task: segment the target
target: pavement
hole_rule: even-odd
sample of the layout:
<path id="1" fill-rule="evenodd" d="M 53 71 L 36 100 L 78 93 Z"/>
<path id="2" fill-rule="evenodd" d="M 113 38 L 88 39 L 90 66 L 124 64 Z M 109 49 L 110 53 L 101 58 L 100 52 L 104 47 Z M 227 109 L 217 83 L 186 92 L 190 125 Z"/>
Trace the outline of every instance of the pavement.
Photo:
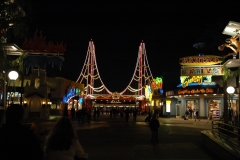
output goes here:
<path id="1" fill-rule="evenodd" d="M 201 131 L 206 130 L 210 130 L 213 125 L 205 119 L 201 119 L 200 121 L 196 121 L 193 119 L 185 120 L 181 118 L 158 118 L 160 122 L 160 126 L 158 135 L 160 140 L 159 144 L 154 145 L 150 142 L 151 134 L 148 123 L 145 120 L 146 116 L 137 115 L 137 122 L 133 122 L 131 115 L 128 122 L 118 116 L 114 118 L 110 118 L 110 116 L 105 114 L 94 120 L 93 118 L 90 122 L 78 123 L 77 121 L 73 121 L 75 127 L 81 144 L 84 148 L 85 152 L 89 154 L 89 160 L 121 160 L 143 160 L 172 159 L 215 159 L 219 158 L 217 155 L 209 151 L 202 143 Z M 42 129 L 49 131 L 59 116 L 52 116 L 46 121 L 41 121 L 40 125 Z"/>

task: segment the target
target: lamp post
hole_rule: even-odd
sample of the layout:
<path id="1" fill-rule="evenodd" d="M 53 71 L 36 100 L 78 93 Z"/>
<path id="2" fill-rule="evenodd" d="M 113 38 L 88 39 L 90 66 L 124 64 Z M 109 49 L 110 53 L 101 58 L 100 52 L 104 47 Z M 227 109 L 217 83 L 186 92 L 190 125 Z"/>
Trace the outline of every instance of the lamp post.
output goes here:
<path id="1" fill-rule="evenodd" d="M 227 87 L 227 92 L 229 95 L 230 108 L 232 108 L 232 96 L 235 91 L 235 88 L 231 86 Z M 229 110 L 228 109 L 228 111 L 229 111 Z M 229 118 L 229 117 L 228 116 L 228 118 Z"/>
<path id="2" fill-rule="evenodd" d="M 16 91 L 15 83 L 17 78 L 18 78 L 18 73 L 15 71 L 10 71 L 8 75 L 9 79 L 13 81 L 14 82 L 14 86 L 12 87 L 14 87 L 14 91 L 12 101 L 13 104 L 13 99 L 16 97 L 14 96 Z"/>

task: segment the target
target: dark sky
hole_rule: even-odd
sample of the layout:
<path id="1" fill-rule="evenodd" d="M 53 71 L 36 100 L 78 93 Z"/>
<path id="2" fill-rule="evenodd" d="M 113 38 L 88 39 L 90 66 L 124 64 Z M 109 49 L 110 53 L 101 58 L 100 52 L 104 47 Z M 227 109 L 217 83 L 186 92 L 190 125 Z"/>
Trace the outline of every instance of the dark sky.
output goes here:
<path id="1" fill-rule="evenodd" d="M 67 50 L 65 54 L 65 60 L 61 71 L 49 69 L 47 73 L 56 76 L 61 76 L 76 81 L 81 71 L 86 56 L 89 40 L 93 39 L 96 49 L 96 54 L 99 71 L 102 79 L 106 86 L 112 91 L 122 91 L 131 80 L 135 68 L 138 52 L 138 48 L 142 40 L 145 42 L 149 64 L 154 77 L 161 76 L 161 72 L 180 72 L 180 67 L 178 61 L 180 57 L 187 56 L 196 55 L 199 51 L 192 47 L 194 43 L 201 42 L 206 43 L 205 54 L 213 54 L 222 56 L 223 52 L 218 51 L 217 47 L 222 44 L 227 37 L 221 33 L 229 21 L 233 21 L 240 22 L 240 12 L 238 9 L 239 4 L 238 1 L 213 1 L 203 1 L 196 0 L 191 2 L 173 1 L 169 0 L 165 1 L 102 1 L 74 1 L 64 0 L 58 1 L 43 0 L 33 3 L 33 22 L 30 29 L 34 32 L 37 29 L 41 30 L 46 39 L 55 42 L 59 42 L 64 41 L 67 45 Z"/>

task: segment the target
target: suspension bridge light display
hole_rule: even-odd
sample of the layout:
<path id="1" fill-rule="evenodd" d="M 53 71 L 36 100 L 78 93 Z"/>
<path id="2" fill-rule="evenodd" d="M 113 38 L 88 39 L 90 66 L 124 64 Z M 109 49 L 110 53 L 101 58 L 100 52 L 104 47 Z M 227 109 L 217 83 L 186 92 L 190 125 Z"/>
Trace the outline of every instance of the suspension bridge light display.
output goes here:
<path id="1" fill-rule="evenodd" d="M 171 101 L 167 100 L 166 103 L 166 112 L 171 112 Z"/>

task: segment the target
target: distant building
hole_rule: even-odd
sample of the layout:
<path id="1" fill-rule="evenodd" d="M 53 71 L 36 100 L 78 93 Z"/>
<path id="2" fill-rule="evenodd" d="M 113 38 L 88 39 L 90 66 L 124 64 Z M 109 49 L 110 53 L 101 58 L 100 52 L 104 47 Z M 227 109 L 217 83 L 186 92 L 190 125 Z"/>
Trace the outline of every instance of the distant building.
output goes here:
<path id="1" fill-rule="evenodd" d="M 62 110 L 61 106 L 63 102 L 64 98 L 68 94 L 69 90 L 73 89 L 77 91 L 76 96 L 72 96 L 68 97 L 69 104 L 75 107 L 82 106 L 76 102 L 76 97 L 78 98 L 80 94 L 84 89 L 84 85 L 75 82 L 61 77 L 54 77 L 56 78 L 46 76 L 46 70 L 33 70 L 31 75 L 24 77 L 23 105 L 25 108 L 25 118 L 30 117 L 39 117 L 42 119 L 48 119 L 51 113 L 58 114 L 58 115 L 62 114 Z M 15 81 L 16 92 L 13 90 L 14 86 L 13 82 L 9 82 L 9 85 L 7 95 L 7 104 L 16 103 L 20 104 L 21 78 L 20 78 Z"/>

